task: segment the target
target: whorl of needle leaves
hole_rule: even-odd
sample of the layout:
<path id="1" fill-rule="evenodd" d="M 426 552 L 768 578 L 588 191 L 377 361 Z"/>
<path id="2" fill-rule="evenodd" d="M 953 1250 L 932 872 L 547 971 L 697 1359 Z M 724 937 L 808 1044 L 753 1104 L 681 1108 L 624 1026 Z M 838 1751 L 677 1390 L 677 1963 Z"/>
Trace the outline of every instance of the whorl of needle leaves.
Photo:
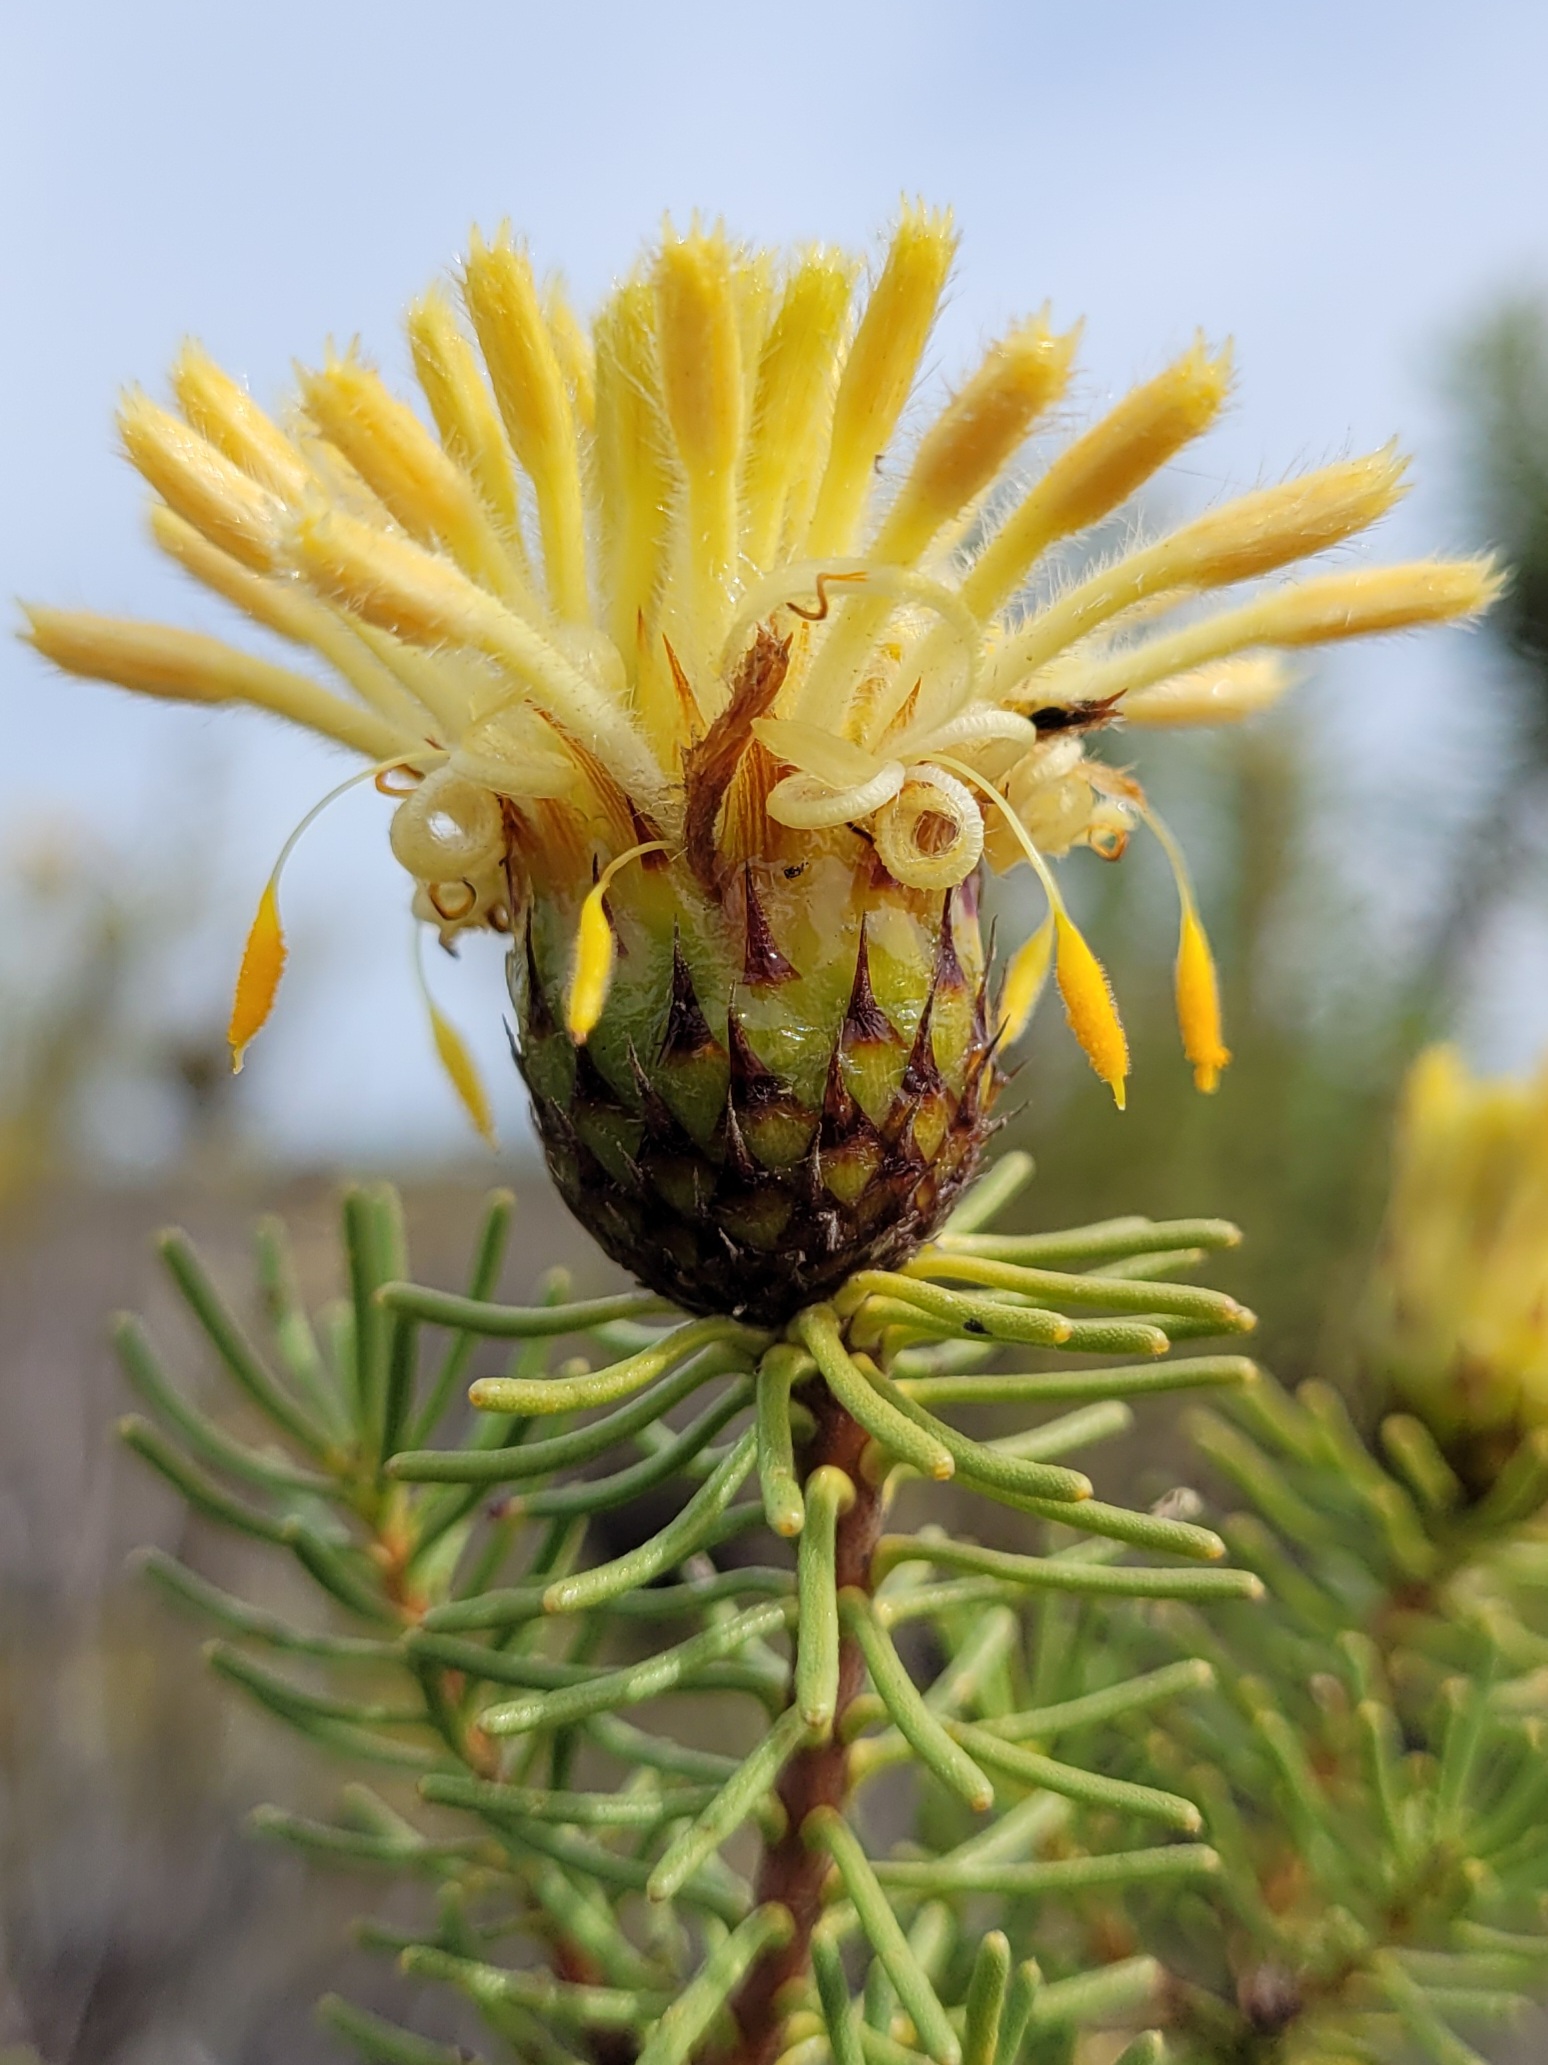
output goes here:
<path id="1" fill-rule="evenodd" d="M 1135 2028 L 1169 2013 L 1158 1961 L 1088 1930 L 1039 1928 L 1212 1882 L 1222 1865 L 1187 1794 L 1114 1772 L 1129 1718 L 1209 1682 L 1197 1656 L 1129 1671 L 1099 1657 L 1079 1697 L 1046 1699 L 1076 1621 L 1114 1600 L 1211 1607 L 1263 1591 L 1179 1496 L 1147 1512 L 1105 1504 L 1065 1457 L 1128 1426 L 1130 1395 L 1259 1383 L 1253 1364 L 1235 1353 L 1165 1359 L 1173 1343 L 1242 1330 L 1252 1317 L 1224 1294 L 1172 1280 L 1236 1234 L 1222 1223 L 1120 1219 L 1060 1233 L 1001 1238 L 981 1231 L 1031 1171 L 1010 1155 L 966 1198 L 940 1237 L 897 1271 L 867 1271 L 778 1333 L 715 1317 L 680 1321 L 647 1291 L 576 1301 L 557 1274 L 532 1306 L 494 1304 L 512 1200 L 492 1198 L 464 1296 L 411 1286 L 399 1201 L 385 1185 L 350 1192 L 343 1211 L 349 1297 L 315 1325 L 299 1300 L 282 1227 L 264 1224 L 258 1250 L 267 1339 L 260 1348 L 180 1234 L 163 1239 L 166 1266 L 219 1361 L 274 1437 L 254 1446 L 202 1412 L 171 1379 L 137 1320 L 120 1322 L 118 1348 L 150 1416 L 126 1419 L 122 1435 L 203 1517 L 299 1561 L 324 1609 L 307 1629 L 230 1595 L 160 1550 L 143 1553 L 143 1572 L 215 1632 L 207 1660 L 271 1715 L 361 1771 L 327 1825 L 263 1807 L 255 1828 L 316 1858 L 425 1881 L 424 1920 L 407 1934 L 366 1922 L 360 1939 L 471 2001 L 495 2056 L 555 2065 L 683 2065 L 701 2059 L 798 2065 L 1002 2065 L 1066 2058 L 1078 2030 Z M 893 1496 L 906 1478 L 946 1479 L 1016 1515 L 1016 1550 L 987 1547 L 932 1526 L 889 1532 Z M 323 2019 L 363 2059 L 429 2065 L 473 2056 L 329 1997 Z M 473 1424 L 435 1447 L 486 1339 L 515 1343 L 507 1370 L 472 1383 Z M 954 1407 L 1034 1408 L 1022 1431 L 979 1438 L 960 1429 Z M 917 1773 L 908 1837 L 880 1839 L 899 1814 L 882 1774 L 907 1764 Z M 1160 2037 L 1139 2035 L 1123 2057 L 1160 2059 Z M 1009 1345 L 1022 1368 L 987 1367 Z"/>
<path id="2" fill-rule="evenodd" d="M 1487 1488 L 1468 1490 L 1421 1419 L 1397 1412 L 1380 1421 L 1374 1454 L 1332 1387 L 1307 1382 L 1293 1399 L 1266 1377 L 1217 1409 L 1194 1411 L 1191 1431 L 1204 1460 L 1244 1503 L 1218 1523 L 1233 1556 L 1267 1583 L 1272 1613 L 1225 1603 L 1207 1618 L 1177 1601 L 1137 1616 L 1122 1607 L 1087 1634 L 1113 1673 L 1205 1661 L 1212 1683 L 1133 1728 L 1116 1768 L 1145 1783 L 1180 1786 L 1200 1801 L 1221 1866 L 1211 1879 L 1165 1907 L 1139 1888 L 1117 1895 L 1105 1920 L 1166 1960 L 1175 2038 L 1198 2065 L 1265 2059 L 1332 2065 L 1353 2059 L 1480 2065 L 1497 2032 L 1519 2024 L 1548 1990 L 1548 1761 L 1544 1755 L 1548 1689 L 1548 1435 L 1528 1432 Z"/>

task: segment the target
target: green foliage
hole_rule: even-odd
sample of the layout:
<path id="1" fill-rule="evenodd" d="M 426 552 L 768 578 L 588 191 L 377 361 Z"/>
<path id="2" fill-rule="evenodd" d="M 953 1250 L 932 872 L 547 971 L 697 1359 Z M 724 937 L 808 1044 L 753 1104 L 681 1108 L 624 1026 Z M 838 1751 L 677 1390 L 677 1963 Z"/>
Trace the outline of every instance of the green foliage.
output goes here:
<path id="1" fill-rule="evenodd" d="M 1548 1445 L 1539 1433 L 1524 1440 L 1489 1489 L 1471 1501 L 1425 1427 L 1401 1414 L 1380 1424 L 1377 1460 L 1334 1390 L 1312 1381 L 1293 1399 L 1265 1378 L 1225 1406 L 1191 1414 L 1193 1439 L 1212 1473 L 1244 1501 L 1218 1524 L 1236 1559 L 1263 1576 L 1274 1601 L 1271 1615 L 1225 1604 L 1205 1618 L 1184 1604 L 1109 1619 L 1090 1635 L 1099 1671 L 1178 1654 L 1210 1663 L 1213 1682 L 1129 1731 L 1130 1769 L 1200 1800 L 1222 1869 L 1184 1904 L 1133 1903 L 1101 1925 L 1132 1930 L 1174 1973 L 1174 2022 L 1185 2056 L 1212 2061 L 1281 2060 L 1320 2065 L 1351 2059 L 1477 2060 L 1468 2040 L 1521 2019 L 1548 1979 L 1548 1848 L 1543 1723 L 1548 1540 L 1538 1518 L 1548 1497 Z"/>
<path id="2" fill-rule="evenodd" d="M 1254 1365 L 1232 1354 L 1161 1360 L 1175 1338 L 1242 1330 L 1252 1317 L 1226 1295 L 1143 1272 L 1231 1245 L 1230 1226 L 1131 1219 L 1018 1240 L 981 1231 L 1030 1170 L 1010 1156 L 933 1244 L 896 1271 L 869 1271 L 778 1338 L 729 1320 L 676 1320 L 647 1293 L 576 1302 L 557 1275 L 529 1307 L 494 1303 L 511 1202 L 492 1198 L 465 1295 L 411 1286 L 397 1198 L 383 1186 L 351 1192 L 343 1209 L 348 1304 L 317 1328 L 297 1301 L 281 1229 L 267 1223 L 258 1249 L 267 1339 L 253 1339 L 181 1235 L 162 1241 L 170 1278 L 267 1439 L 245 1442 L 183 1398 L 137 1320 L 117 1330 L 123 1365 L 152 1417 L 124 1422 L 125 1439 L 209 1522 L 270 1544 L 310 1578 L 320 1610 L 304 1628 L 231 1596 L 175 1558 L 146 1552 L 144 1574 L 213 1631 L 209 1665 L 275 1719 L 356 1769 L 331 1823 L 263 1807 L 254 1830 L 321 1863 L 423 1882 L 424 1921 L 405 1934 L 367 1923 L 362 1938 L 472 2002 L 500 2056 L 680 2064 L 704 2056 L 1033 2061 L 1062 2057 L 1080 2028 L 1123 2027 L 1160 2003 L 1154 1960 L 1090 1958 L 1050 1943 L 1037 1968 L 1009 1957 L 1038 1905 L 1206 1881 L 1219 1867 L 1191 1798 L 1111 1770 L 1102 1746 L 1123 1717 L 1209 1675 L 1203 1664 L 1120 1673 L 1072 1709 L 1044 1696 L 1066 1628 L 1095 1599 L 1219 1602 L 1262 1594 L 1181 1500 L 1147 1514 L 1101 1502 L 1065 1456 L 1125 1430 L 1128 1392 L 1253 1384 Z M 1014 1517 L 1016 1553 L 892 1521 L 908 1479 L 948 1479 Z M 425 2061 L 459 2055 L 330 1997 L 323 2018 L 362 2058 Z M 978 1439 L 936 1410 L 988 1398 L 1040 1408 L 1022 1432 Z M 1050 1353 L 1144 1357 L 1120 1366 L 986 1371 L 1002 1342 L 1046 1364 Z M 505 1371 L 472 1382 L 472 1425 L 449 1420 L 484 1340 L 514 1344 Z M 900 1767 L 913 1770 L 918 1812 L 907 1840 L 886 1838 Z M 961 1923 L 987 1897 L 1007 1919 L 976 1948 Z M 1049 1752 L 1068 1727 L 1091 1753 Z"/>

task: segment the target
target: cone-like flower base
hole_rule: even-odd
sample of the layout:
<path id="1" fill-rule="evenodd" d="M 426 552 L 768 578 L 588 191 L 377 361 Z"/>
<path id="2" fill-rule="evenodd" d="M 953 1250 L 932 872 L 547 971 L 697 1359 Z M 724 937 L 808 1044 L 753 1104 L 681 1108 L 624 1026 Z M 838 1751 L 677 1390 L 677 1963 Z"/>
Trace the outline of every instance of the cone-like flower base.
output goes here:
<path id="1" fill-rule="evenodd" d="M 999 1083 L 972 887 L 943 898 L 898 888 L 865 856 L 854 869 L 823 859 L 788 882 L 782 869 L 748 866 L 718 900 L 696 889 L 677 866 L 635 867 L 607 893 L 619 958 L 603 1019 L 582 1046 L 565 1031 L 563 1004 L 575 919 L 565 908 L 534 898 L 511 972 L 520 1025 L 519 1057 L 548 1164 L 566 1203 L 612 1258 L 681 1308 L 778 1326 L 863 1266 L 893 1266 L 929 1237 L 978 1165 Z"/>

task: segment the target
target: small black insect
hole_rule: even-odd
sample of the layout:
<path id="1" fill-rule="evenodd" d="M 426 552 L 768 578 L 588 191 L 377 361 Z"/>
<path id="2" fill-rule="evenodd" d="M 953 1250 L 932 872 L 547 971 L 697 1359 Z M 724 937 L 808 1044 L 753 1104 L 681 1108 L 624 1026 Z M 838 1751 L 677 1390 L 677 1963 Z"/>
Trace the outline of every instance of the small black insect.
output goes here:
<path id="1" fill-rule="evenodd" d="M 1085 700 L 1066 705 L 1046 706 L 1031 712 L 1031 720 L 1040 736 L 1066 731 L 1084 731 L 1100 728 L 1114 721 L 1117 715 L 1118 694 L 1097 700 Z"/>

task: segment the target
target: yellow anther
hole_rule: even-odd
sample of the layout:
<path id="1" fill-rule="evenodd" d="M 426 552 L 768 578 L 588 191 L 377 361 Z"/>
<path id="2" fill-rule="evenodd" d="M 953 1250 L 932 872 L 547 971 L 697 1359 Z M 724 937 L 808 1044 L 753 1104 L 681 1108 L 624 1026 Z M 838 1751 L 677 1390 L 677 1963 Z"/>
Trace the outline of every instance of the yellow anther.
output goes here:
<path id="1" fill-rule="evenodd" d="M 1001 1000 L 1001 1044 L 1009 1045 L 1019 1039 L 1029 1023 L 1046 983 L 1052 961 L 1055 922 L 1051 912 L 1014 954 L 1009 964 Z"/>
<path id="2" fill-rule="evenodd" d="M 233 998 L 227 1036 L 231 1052 L 232 1073 L 241 1073 L 246 1049 L 270 1017 L 287 957 L 277 898 L 277 880 L 272 876 L 264 889 L 245 944 Z"/>
<path id="3" fill-rule="evenodd" d="M 498 1147 L 492 1112 L 486 1089 L 470 1053 L 460 1034 L 431 1000 L 428 1007 L 434 1043 L 438 1057 L 472 1124 L 492 1151 Z"/>
<path id="4" fill-rule="evenodd" d="M 1056 936 L 1056 979 L 1070 1025 L 1095 1072 L 1110 1088 L 1119 1111 L 1125 1109 L 1129 1059 L 1127 1042 L 1106 972 L 1067 913 L 1060 910 L 1054 913 Z"/>
<path id="5" fill-rule="evenodd" d="M 1202 1092 L 1214 1093 L 1221 1071 L 1232 1058 L 1222 1039 L 1218 983 L 1213 958 L 1197 908 L 1186 857 L 1170 829 L 1143 800 L 1136 806 L 1161 846 L 1173 874 L 1180 903 L 1180 935 L 1174 974 L 1175 1003 L 1185 1056 L 1193 1066 L 1195 1086 Z"/>
<path id="6" fill-rule="evenodd" d="M 1004 797 L 983 775 L 953 756 L 937 755 L 937 761 L 977 789 L 999 812 L 1043 886 L 1055 931 L 1055 973 L 1068 1020 L 1096 1073 L 1109 1085 L 1119 1110 L 1126 1108 L 1125 1082 L 1129 1066 L 1127 1042 L 1105 971 L 1068 914 L 1050 867 Z"/>
<path id="7" fill-rule="evenodd" d="M 1175 975 L 1175 1001 L 1185 1055 L 1193 1067 L 1195 1085 L 1201 1092 L 1213 1093 L 1217 1086 L 1220 1072 L 1232 1058 L 1221 1037 L 1221 1019 L 1217 976 L 1206 934 L 1191 902 L 1183 907 Z"/>
<path id="8" fill-rule="evenodd" d="M 271 1015 L 288 954 L 278 905 L 278 887 L 283 870 L 301 837 L 322 812 L 350 789 L 409 763 L 406 756 L 400 755 L 362 770 L 333 788 L 304 814 L 284 843 L 265 886 L 246 941 L 236 983 L 228 1028 L 233 1073 L 240 1073 L 247 1048 Z M 432 764 L 442 756 L 432 753 L 425 757 Z"/>
<path id="9" fill-rule="evenodd" d="M 602 1017 L 616 959 L 616 944 L 604 902 L 610 882 L 624 866 L 648 853 L 665 850 L 667 841 L 644 842 L 616 857 L 604 868 L 582 904 L 577 930 L 572 978 L 565 1006 L 566 1027 L 575 1045 L 583 1045 Z"/>
<path id="10" fill-rule="evenodd" d="M 491 1104 L 480 1073 L 462 1036 L 435 1003 L 426 978 L 420 949 L 422 936 L 416 927 L 414 960 L 416 977 L 429 1019 L 436 1054 L 458 1098 L 475 1129 L 491 1151 L 498 1147 Z"/>

